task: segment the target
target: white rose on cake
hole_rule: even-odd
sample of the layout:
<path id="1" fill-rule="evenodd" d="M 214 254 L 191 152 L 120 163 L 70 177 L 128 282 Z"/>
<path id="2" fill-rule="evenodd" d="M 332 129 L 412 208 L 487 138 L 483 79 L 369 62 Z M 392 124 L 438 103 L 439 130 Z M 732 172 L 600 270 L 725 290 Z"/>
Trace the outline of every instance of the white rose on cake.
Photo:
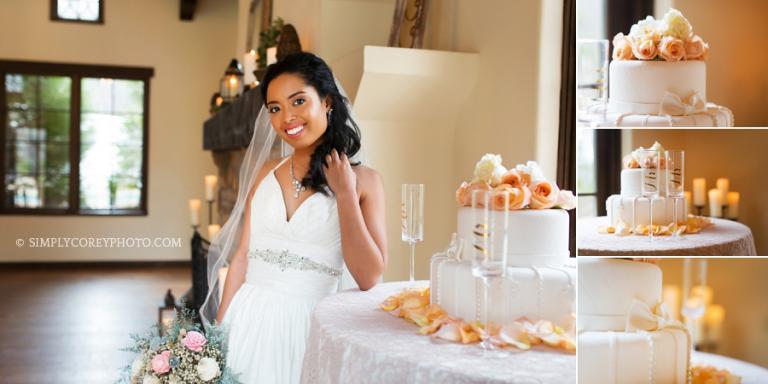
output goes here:
<path id="1" fill-rule="evenodd" d="M 506 168 L 502 165 L 502 157 L 497 154 L 485 154 L 475 166 L 473 182 L 478 181 L 486 182 L 495 187 L 499 184 L 503 175 L 507 172 Z"/>
<path id="2" fill-rule="evenodd" d="M 640 21 L 632 26 L 629 33 L 629 37 L 634 40 L 638 40 L 646 36 L 658 33 L 660 28 L 660 23 L 651 16 L 647 16 L 646 19 Z"/>
<path id="3" fill-rule="evenodd" d="M 528 175 L 530 175 L 530 182 L 533 183 L 541 181 L 547 181 L 543 174 L 539 165 L 534 161 L 528 161 L 525 165 L 521 164 L 517 164 L 516 168 L 519 172 L 523 172 Z"/>
<path id="4" fill-rule="evenodd" d="M 692 28 L 689 22 L 678 9 L 670 9 L 661 21 L 661 32 L 663 36 L 673 37 L 680 40 L 685 41 L 689 39 L 692 33 Z"/>

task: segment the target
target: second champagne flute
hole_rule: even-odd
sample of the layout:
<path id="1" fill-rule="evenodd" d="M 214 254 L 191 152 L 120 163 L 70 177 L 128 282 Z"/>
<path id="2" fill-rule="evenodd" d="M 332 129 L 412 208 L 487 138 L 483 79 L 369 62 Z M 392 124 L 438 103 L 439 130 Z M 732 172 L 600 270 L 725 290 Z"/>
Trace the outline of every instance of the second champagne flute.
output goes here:
<path id="1" fill-rule="evenodd" d="M 424 184 L 402 184 L 401 189 L 401 239 L 410 246 L 411 250 L 410 255 L 410 269 L 409 280 L 411 284 L 415 281 L 415 249 L 416 243 L 423 241 L 424 213 Z"/>

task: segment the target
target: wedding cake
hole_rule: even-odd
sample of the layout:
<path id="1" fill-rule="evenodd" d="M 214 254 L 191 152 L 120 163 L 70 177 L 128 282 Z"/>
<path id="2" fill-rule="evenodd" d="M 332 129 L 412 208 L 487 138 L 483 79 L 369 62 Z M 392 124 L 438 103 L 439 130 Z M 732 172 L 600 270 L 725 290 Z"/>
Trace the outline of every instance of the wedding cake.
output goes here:
<path id="1" fill-rule="evenodd" d="M 656 265 L 644 262 L 615 259 L 580 258 L 578 272 L 580 284 L 578 291 L 578 381 L 585 383 L 634 383 L 647 382 L 683 384 L 688 382 L 690 368 L 691 338 L 684 326 L 670 316 L 662 302 L 662 272 Z"/>
<path id="2" fill-rule="evenodd" d="M 640 154 L 645 148 L 640 147 L 624 158 L 620 181 L 620 194 L 609 196 L 606 202 L 606 209 L 610 225 L 616 228 L 622 227 L 634 230 L 639 226 L 646 226 L 651 224 L 651 215 L 653 220 L 652 225 L 669 225 L 674 222 L 675 204 L 677 205 L 677 223 L 685 222 L 687 217 L 687 204 L 685 198 L 674 199 L 667 197 L 667 175 L 666 168 L 661 160 L 665 152 L 664 148 L 657 142 L 649 150 L 657 151 L 659 166 L 651 172 L 643 170 L 640 165 L 643 160 Z M 642 197 L 642 185 L 649 180 L 644 180 L 644 176 L 657 182 L 658 197 L 651 200 Z M 651 203 L 652 212 L 648 207 Z"/>
<path id="3" fill-rule="evenodd" d="M 573 320 L 576 280 L 575 269 L 569 262 L 569 217 L 566 209 L 575 208 L 575 198 L 570 191 L 562 191 L 553 183 L 546 180 L 535 161 L 508 170 L 501 165 L 501 156 L 487 154 L 476 164 L 473 181 L 462 183 L 456 194 L 458 203 L 462 206 L 458 211 L 457 238 L 459 245 L 454 253 L 447 255 L 438 254 L 431 260 L 431 293 L 433 301 L 451 315 L 472 321 L 480 318 L 483 310 L 483 282 L 472 274 L 472 258 L 475 221 L 475 209 L 471 207 L 471 190 L 510 191 L 509 207 L 495 206 L 490 218 L 496 228 L 501 228 L 504 217 L 504 209 L 508 210 L 508 242 L 506 276 L 493 286 L 490 294 L 493 305 L 489 311 L 489 319 L 498 324 L 525 317 L 532 321 L 547 320 L 562 326 L 572 325 Z"/>
<path id="4" fill-rule="evenodd" d="M 619 32 L 613 39 L 613 58 L 609 66 L 608 104 L 595 104 L 587 108 L 587 114 L 579 120 L 598 126 L 734 126 L 733 114 L 729 109 L 707 101 L 705 60 L 710 47 L 693 30 L 688 20 L 678 10 L 672 9 L 661 19 L 656 21 L 651 15 L 633 25 L 628 35 Z"/>

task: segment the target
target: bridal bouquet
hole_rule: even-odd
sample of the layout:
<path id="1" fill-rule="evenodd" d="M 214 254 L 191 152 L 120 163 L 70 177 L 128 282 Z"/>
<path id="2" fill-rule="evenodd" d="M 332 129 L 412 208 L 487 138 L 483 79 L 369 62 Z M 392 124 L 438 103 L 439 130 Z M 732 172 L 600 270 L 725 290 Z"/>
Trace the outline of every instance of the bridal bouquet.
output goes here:
<path id="1" fill-rule="evenodd" d="M 132 364 L 124 368 L 123 376 L 117 383 L 146 384 L 193 384 L 204 383 L 227 384 L 240 384 L 236 376 L 226 367 L 226 349 L 223 342 L 225 338 L 221 327 L 212 326 L 205 335 L 200 326 L 192 321 L 192 311 L 183 306 L 168 329 L 165 337 L 157 336 L 157 325 L 142 335 L 132 334 L 132 345 L 122 350 L 137 353 L 136 357 Z"/>

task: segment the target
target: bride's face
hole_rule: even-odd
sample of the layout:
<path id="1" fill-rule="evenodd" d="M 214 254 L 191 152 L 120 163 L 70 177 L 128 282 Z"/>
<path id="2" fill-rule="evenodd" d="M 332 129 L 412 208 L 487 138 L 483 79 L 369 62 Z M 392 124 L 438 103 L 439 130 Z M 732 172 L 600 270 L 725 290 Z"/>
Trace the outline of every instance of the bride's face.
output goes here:
<path id="1" fill-rule="evenodd" d="M 313 146 L 327 129 L 327 115 L 328 107 L 326 102 L 321 99 L 314 87 L 306 83 L 299 75 L 285 73 L 276 77 L 269 83 L 267 91 L 267 109 L 270 115 L 272 125 L 279 136 L 295 149 L 300 149 Z"/>

